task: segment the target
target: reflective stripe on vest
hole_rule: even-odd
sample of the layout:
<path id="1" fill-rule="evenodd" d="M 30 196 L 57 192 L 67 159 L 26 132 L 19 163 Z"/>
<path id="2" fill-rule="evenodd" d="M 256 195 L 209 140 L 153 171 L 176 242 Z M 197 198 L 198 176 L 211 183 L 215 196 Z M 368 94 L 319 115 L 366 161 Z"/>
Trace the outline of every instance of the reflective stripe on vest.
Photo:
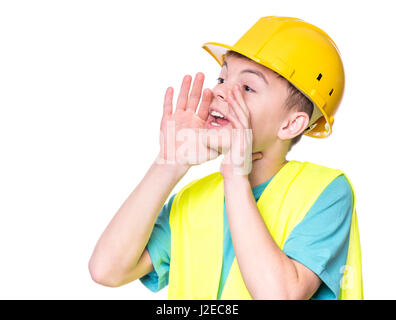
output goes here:
<path id="1" fill-rule="evenodd" d="M 224 189 L 223 180 L 219 171 L 202 178 L 192 181 L 177 193 L 172 204 L 169 220 L 171 231 L 171 250 L 168 299 L 199 299 L 216 300 L 221 274 L 223 251 L 223 239 Z M 351 186 L 353 193 L 353 212 L 351 224 L 347 262 L 340 272 L 344 272 L 341 285 L 340 299 L 363 299 L 360 245 L 355 205 L 355 192 L 350 181 L 341 170 L 330 168 L 313 163 L 291 160 L 278 171 L 265 189 L 257 202 L 258 209 L 271 235 L 277 244 L 282 249 L 289 235 L 293 229 L 303 218 L 326 187 L 339 175 L 344 174 Z M 236 258 L 234 259 L 222 293 L 221 299 L 252 299 L 244 282 Z"/>

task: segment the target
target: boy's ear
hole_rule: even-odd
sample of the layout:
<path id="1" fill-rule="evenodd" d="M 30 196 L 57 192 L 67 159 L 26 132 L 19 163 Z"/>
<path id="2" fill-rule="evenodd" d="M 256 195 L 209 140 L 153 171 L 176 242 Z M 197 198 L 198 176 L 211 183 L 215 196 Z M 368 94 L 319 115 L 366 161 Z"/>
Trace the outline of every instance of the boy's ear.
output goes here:
<path id="1" fill-rule="evenodd" d="M 294 112 L 289 115 L 288 115 L 284 121 L 282 121 L 278 131 L 278 137 L 282 140 L 284 140 L 291 139 L 301 134 L 307 127 L 309 123 L 309 117 L 307 113 L 305 112 Z"/>

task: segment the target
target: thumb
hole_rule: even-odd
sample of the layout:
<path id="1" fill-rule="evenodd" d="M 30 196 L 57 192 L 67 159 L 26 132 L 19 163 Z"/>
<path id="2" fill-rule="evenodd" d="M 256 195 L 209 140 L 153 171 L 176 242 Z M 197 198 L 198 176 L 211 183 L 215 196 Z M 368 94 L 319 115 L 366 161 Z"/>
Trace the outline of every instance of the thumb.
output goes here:
<path id="1" fill-rule="evenodd" d="M 252 162 L 256 160 L 262 159 L 263 156 L 261 152 L 255 152 L 257 153 L 253 153 L 252 156 Z"/>

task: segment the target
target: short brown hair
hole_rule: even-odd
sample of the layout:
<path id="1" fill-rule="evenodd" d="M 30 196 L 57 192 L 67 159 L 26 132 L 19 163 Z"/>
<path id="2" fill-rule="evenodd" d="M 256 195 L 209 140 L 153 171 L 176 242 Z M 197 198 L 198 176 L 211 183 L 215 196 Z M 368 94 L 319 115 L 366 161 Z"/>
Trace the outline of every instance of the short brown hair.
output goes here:
<path id="1" fill-rule="evenodd" d="M 293 111 L 291 110 L 299 111 L 307 113 L 310 119 L 313 112 L 314 106 L 311 100 L 306 97 L 306 96 L 284 77 L 274 71 L 273 71 L 277 76 L 277 77 L 282 79 L 286 81 L 288 86 L 287 89 L 289 94 L 285 102 L 284 106 L 286 110 Z M 225 54 L 225 58 L 231 56 L 251 60 L 245 56 L 229 49 Z M 291 139 L 288 152 L 293 146 L 298 143 L 304 134 L 303 132 L 295 137 Z"/>

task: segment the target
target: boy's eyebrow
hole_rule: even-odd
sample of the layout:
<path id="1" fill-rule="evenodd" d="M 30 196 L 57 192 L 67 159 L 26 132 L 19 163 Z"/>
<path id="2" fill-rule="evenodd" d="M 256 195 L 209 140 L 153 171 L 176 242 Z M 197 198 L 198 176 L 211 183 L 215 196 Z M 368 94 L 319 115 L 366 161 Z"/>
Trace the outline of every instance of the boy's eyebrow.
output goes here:
<path id="1" fill-rule="evenodd" d="M 257 70 L 249 69 L 245 69 L 241 71 L 240 74 L 245 73 L 251 73 L 256 75 L 262 79 L 264 80 L 264 81 L 267 85 L 269 84 L 267 79 L 266 78 L 263 73 Z M 225 66 L 227 69 L 228 67 L 227 63 L 225 60 L 224 63 L 223 62 L 222 67 Z"/>

